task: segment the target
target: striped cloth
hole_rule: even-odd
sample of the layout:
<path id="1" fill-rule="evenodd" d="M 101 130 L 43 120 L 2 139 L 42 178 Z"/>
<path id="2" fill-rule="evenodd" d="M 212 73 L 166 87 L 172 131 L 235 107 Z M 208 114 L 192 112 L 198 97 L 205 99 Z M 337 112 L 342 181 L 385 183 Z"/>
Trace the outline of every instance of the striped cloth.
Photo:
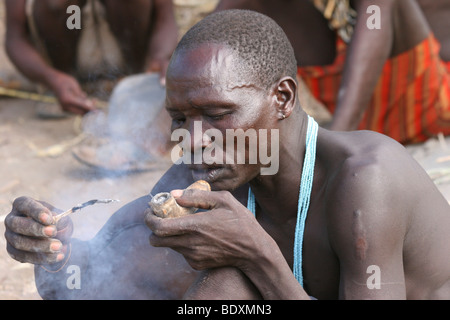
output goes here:
<path id="1" fill-rule="evenodd" d="M 443 62 L 439 56 L 440 44 L 431 33 L 426 39 L 410 50 L 388 60 L 385 64 L 381 75 L 378 81 L 369 105 L 358 128 L 360 129 L 377 131 L 389 136 L 403 144 L 422 142 L 440 133 L 450 135 L 450 62 Z M 332 114 L 335 110 L 338 92 L 341 81 L 346 54 L 347 45 L 338 36 L 337 47 L 337 54 L 333 64 L 325 66 L 310 66 L 298 68 L 298 74 L 304 81 L 312 93 Z"/>

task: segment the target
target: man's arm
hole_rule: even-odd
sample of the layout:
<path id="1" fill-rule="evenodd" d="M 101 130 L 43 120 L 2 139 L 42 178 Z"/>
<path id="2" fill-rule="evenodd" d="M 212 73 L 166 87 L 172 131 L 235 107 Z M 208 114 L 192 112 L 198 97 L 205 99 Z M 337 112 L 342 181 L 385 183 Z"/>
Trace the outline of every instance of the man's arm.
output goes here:
<path id="1" fill-rule="evenodd" d="M 86 241 L 71 239 L 72 224 L 69 217 L 64 218 L 56 226 L 50 216 L 55 209 L 50 205 L 38 202 L 32 199 L 23 197 L 15 201 L 11 212 L 5 219 L 7 251 L 17 261 L 35 264 L 35 278 L 39 293 L 46 299 L 143 299 L 179 299 L 194 280 L 196 272 L 189 267 L 182 256 L 167 248 L 155 248 L 149 245 L 150 230 L 145 226 L 144 217 L 151 197 L 147 195 L 128 204 L 112 215 L 96 236 L 92 240 Z M 181 166 L 173 166 L 160 180 L 152 191 L 153 194 L 177 188 L 185 188 L 190 184 L 188 172 Z M 53 247 L 51 244 L 62 244 L 64 249 Z"/>
<path id="2" fill-rule="evenodd" d="M 221 298 L 228 294 L 227 298 L 234 299 L 244 298 L 283 299 L 311 299 L 297 281 L 276 242 L 261 226 L 255 218 L 233 195 L 226 191 L 216 192 L 209 192 L 197 190 L 187 190 L 181 195 L 176 195 L 177 201 L 182 206 L 201 208 L 208 211 L 180 217 L 175 219 L 162 219 L 149 212 L 146 217 L 146 222 L 150 229 L 154 231 L 149 242 L 156 247 L 170 247 L 182 254 L 190 265 L 197 270 L 206 270 L 206 283 L 201 279 L 197 281 L 188 293 L 187 298 L 201 298 L 209 295 L 214 298 L 216 289 L 226 281 L 232 283 L 236 293 L 221 292 Z"/>
<path id="3" fill-rule="evenodd" d="M 411 201 L 407 199 L 404 182 L 398 182 L 398 170 L 393 172 L 392 167 L 374 160 L 352 158 L 346 161 L 329 191 L 330 195 L 327 204 L 327 215 L 330 243 L 339 260 L 340 266 L 340 276 L 339 299 L 406 299 L 405 277 L 403 266 L 403 245 L 409 222 L 409 213 L 413 210 L 409 206 Z M 394 154 L 399 154 L 394 150 L 390 150 Z"/>
<path id="4" fill-rule="evenodd" d="M 65 259 L 57 264 L 51 264 L 35 265 L 35 279 L 38 291 L 43 299 L 95 299 L 94 291 L 98 298 L 103 298 L 106 291 L 104 286 L 109 283 L 111 296 L 115 294 L 120 298 L 120 292 L 113 292 L 112 284 L 126 286 L 120 275 L 120 269 L 114 275 L 115 279 L 112 278 L 111 269 L 116 268 L 118 263 L 129 250 L 136 254 L 133 249 L 124 251 L 117 239 L 121 240 L 123 246 L 130 248 L 130 244 L 134 242 L 138 243 L 135 236 L 143 220 L 143 213 L 146 209 L 147 197 L 142 197 L 126 205 L 115 213 L 111 217 L 94 238 L 88 241 L 83 241 L 73 238 L 68 240 L 68 248 L 65 253 Z M 124 239 L 123 235 L 127 233 L 127 240 Z"/>
<path id="5" fill-rule="evenodd" d="M 156 72 L 160 72 L 161 81 L 164 85 L 166 71 L 171 55 L 177 44 L 178 40 L 178 29 L 175 18 L 173 5 L 172 1 L 156 0 L 154 4 L 154 13 L 152 19 L 152 32 L 150 36 L 147 59 L 146 60 L 146 65 L 147 71 Z"/>
<path id="6" fill-rule="evenodd" d="M 144 214 L 151 196 L 145 196 L 128 204 L 115 213 L 94 238 L 88 241 L 81 241 L 77 239 L 72 239 L 67 258 L 62 265 L 57 266 L 45 265 L 35 265 L 35 272 L 36 284 L 39 294 L 45 299 L 180 299 L 194 279 L 196 274 L 187 264 L 181 255 L 167 248 L 155 248 L 149 245 L 148 240 L 150 232 L 144 224 Z"/>
<path id="7" fill-rule="evenodd" d="M 25 10 L 26 0 L 6 0 L 6 12 L 7 22 L 5 48 L 9 57 L 16 67 L 27 77 L 33 81 L 39 82 L 51 87 L 51 83 L 57 71 L 49 66 L 37 51 L 30 41 L 27 29 L 27 20 Z"/>
<path id="8" fill-rule="evenodd" d="M 53 68 L 42 57 L 30 41 L 25 10 L 26 0 L 6 0 L 6 16 L 7 18 L 5 48 L 9 58 L 19 71 L 31 80 L 43 84 L 55 93 L 63 109 L 67 111 L 82 114 L 94 109 L 93 102 L 87 99 L 87 97 L 80 87 L 76 79 L 71 76 Z"/>
<path id="9" fill-rule="evenodd" d="M 112 215 L 94 238 L 88 241 L 80 241 L 72 238 L 72 251 L 63 266 L 35 267 L 36 282 L 40 295 L 47 299 L 180 299 L 196 277 L 196 272 L 189 266 L 181 255 L 168 248 L 156 248 L 151 246 L 148 241 L 151 232 L 145 225 L 145 216 L 151 196 L 147 195 L 129 203 Z M 161 178 L 151 191 L 152 195 L 178 188 L 184 188 L 190 185 L 192 178 L 184 165 L 171 167 Z M 81 289 L 74 289 L 70 284 L 75 275 L 67 270 L 72 266 L 78 268 L 81 279 Z"/>
<path id="10" fill-rule="evenodd" d="M 329 128 L 338 131 L 347 131 L 357 129 L 360 122 L 373 94 L 373 91 L 378 80 L 384 65 L 392 50 L 394 37 L 393 26 L 393 19 L 394 1 L 390 0 L 376 1 L 376 5 L 380 8 L 381 29 L 369 29 L 367 26 L 367 16 L 366 11 L 369 6 L 374 4 L 375 1 L 363 0 L 361 1 L 354 1 L 357 13 L 357 21 L 352 39 L 348 48 L 342 80 L 337 99 L 337 106 L 331 123 Z"/>

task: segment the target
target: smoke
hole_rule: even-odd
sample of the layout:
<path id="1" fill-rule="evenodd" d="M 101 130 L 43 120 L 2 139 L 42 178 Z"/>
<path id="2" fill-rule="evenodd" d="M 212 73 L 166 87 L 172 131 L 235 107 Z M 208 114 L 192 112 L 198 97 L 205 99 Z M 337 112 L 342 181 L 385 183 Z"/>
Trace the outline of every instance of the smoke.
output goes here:
<path id="1" fill-rule="evenodd" d="M 74 226 L 73 238 L 83 241 L 74 240 L 71 255 L 74 264 L 69 263 L 58 275 L 47 274 L 37 267 L 37 283 L 40 293 L 44 298 L 59 299 L 89 299 L 96 298 L 103 299 L 139 296 L 139 285 L 137 290 L 134 277 L 140 272 L 128 274 L 133 268 L 133 263 L 139 264 L 140 252 L 149 247 L 148 238 L 150 230 L 145 226 L 142 215 L 151 197 L 144 198 L 136 210 L 137 217 L 122 217 L 121 227 L 116 230 L 110 230 L 105 224 L 114 212 L 138 197 L 147 194 L 163 173 L 163 169 L 139 173 L 140 179 L 136 179 L 136 174 L 127 174 L 129 167 L 153 161 L 148 151 L 141 147 L 153 137 L 160 134 L 159 129 L 152 125 L 163 106 L 165 97 L 165 89 L 159 84 L 159 74 L 142 74 L 128 77 L 117 85 L 111 97 L 108 112 L 98 112 L 87 117 L 83 124 L 83 132 L 89 135 L 91 141 L 100 141 L 99 145 L 92 142 L 93 160 L 107 166 L 116 157 L 128 158 L 129 162 L 124 164 L 120 170 L 99 170 L 99 168 L 80 165 L 75 167 L 71 163 L 55 169 L 62 175 L 69 176 L 69 181 L 49 180 L 49 189 L 60 191 L 45 200 L 62 210 L 66 210 L 80 203 L 93 199 L 103 199 L 107 198 L 120 199 L 120 203 L 93 205 L 71 215 Z M 130 242 L 123 237 L 130 233 L 124 232 L 128 227 L 138 228 L 133 233 L 134 241 Z M 159 282 L 153 276 L 153 272 L 145 273 L 145 283 Z M 122 265 L 130 265 L 124 270 L 117 269 Z M 130 279 L 129 287 L 123 280 Z M 78 182 L 71 185 L 70 180 Z M 110 251 L 113 245 L 116 251 Z"/>
<path id="2" fill-rule="evenodd" d="M 110 100 L 108 118 L 108 125 L 111 135 L 115 138 L 130 138 L 136 142 L 143 145 L 146 138 L 145 134 L 149 132 L 149 128 L 153 121 L 161 110 L 164 104 L 165 96 L 165 91 L 159 83 L 159 75 L 155 73 L 151 74 L 144 74 L 127 77 L 118 84 L 114 90 Z"/>
<path id="3" fill-rule="evenodd" d="M 160 160 L 154 157 L 158 154 L 157 143 L 151 143 L 165 136 L 166 132 L 161 132 L 156 122 L 163 109 L 165 97 L 165 89 L 159 84 L 159 74 L 140 74 L 123 78 L 114 89 L 109 102 L 108 112 L 97 112 L 85 117 L 83 124 L 83 131 L 93 138 L 91 142 L 91 148 L 85 147 L 77 157 L 94 166 L 105 169 L 105 174 L 124 173 L 131 171 L 137 171 L 146 170 L 153 166 L 158 166 Z M 169 140 L 170 136 L 164 138 Z"/>

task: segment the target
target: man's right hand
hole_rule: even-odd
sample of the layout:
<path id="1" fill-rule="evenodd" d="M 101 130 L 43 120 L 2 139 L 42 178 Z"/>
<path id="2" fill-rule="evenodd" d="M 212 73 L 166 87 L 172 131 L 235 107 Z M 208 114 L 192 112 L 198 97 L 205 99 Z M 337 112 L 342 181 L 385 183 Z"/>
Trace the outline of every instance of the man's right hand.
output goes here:
<path id="1" fill-rule="evenodd" d="M 51 84 L 51 88 L 55 94 L 63 110 L 76 114 L 83 115 L 91 111 L 95 110 L 95 106 L 93 101 L 89 99 L 86 94 L 81 88 L 77 80 L 73 77 L 67 74 L 59 72 L 54 76 L 52 77 Z"/>
<path id="2" fill-rule="evenodd" d="M 21 262 L 25 262 L 35 264 L 44 264 L 48 265 L 57 263 L 63 261 L 67 250 L 67 245 L 73 232 L 73 225 L 71 219 L 67 217 L 62 219 L 56 224 L 53 217 L 57 213 L 55 208 L 45 203 L 37 201 L 27 197 L 20 197 L 14 201 L 12 210 L 5 219 L 5 227 L 6 225 L 5 237 L 7 241 L 7 251 L 12 258 Z"/>

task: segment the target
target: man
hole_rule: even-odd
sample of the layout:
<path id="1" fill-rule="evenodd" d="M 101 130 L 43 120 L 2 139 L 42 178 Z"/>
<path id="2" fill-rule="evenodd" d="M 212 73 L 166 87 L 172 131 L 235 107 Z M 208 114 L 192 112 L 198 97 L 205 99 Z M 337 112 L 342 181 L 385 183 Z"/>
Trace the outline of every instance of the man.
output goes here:
<path id="1" fill-rule="evenodd" d="M 12 62 L 26 77 L 43 85 L 55 93 L 63 110 L 78 114 L 84 114 L 94 108 L 94 104 L 82 89 L 79 82 L 80 78 L 92 79 L 105 77 L 109 78 L 147 71 L 160 72 L 163 80 L 168 61 L 177 41 L 177 30 L 171 1 L 157 0 L 114 1 L 104 0 L 39 0 L 6 0 L 7 23 L 6 50 Z M 87 74 L 81 75 L 81 65 L 86 64 L 94 59 L 93 53 L 88 54 L 79 47 L 83 45 L 91 47 L 95 44 L 101 48 L 94 52 L 100 51 L 104 60 L 88 66 Z M 67 9 L 74 5 L 84 12 L 80 17 L 81 29 L 67 27 L 67 22 L 74 12 Z M 87 20 L 86 11 L 90 12 L 91 29 L 87 28 Z M 111 54 L 118 45 L 118 55 Z M 95 69 L 105 64 L 105 68 L 100 68 L 97 75 Z M 114 37 L 107 39 L 111 32 Z"/>
<path id="2" fill-rule="evenodd" d="M 398 1 L 352 1 L 342 0 L 334 1 L 318 0 L 304 1 L 242 0 L 222 0 L 218 6 L 217 11 L 232 8 L 255 10 L 269 16 L 279 23 L 293 44 L 299 65 L 298 73 L 312 93 L 333 115 L 329 128 L 333 130 L 343 130 L 368 129 L 388 135 L 403 144 L 422 142 L 441 133 L 450 135 L 450 40 L 449 27 L 450 1 L 421 0 L 417 1 L 404 0 Z M 349 2 L 354 9 L 348 6 Z"/>
<path id="3" fill-rule="evenodd" d="M 195 156 L 199 152 L 218 157 L 214 163 L 186 161 L 169 169 L 153 189 L 151 195 L 170 190 L 181 206 L 201 208 L 203 212 L 178 218 L 164 219 L 156 217 L 148 207 L 149 195 L 129 204 L 114 214 L 95 238 L 86 242 L 70 239 L 72 225 L 69 219 L 55 225 L 52 216 L 55 208 L 26 197 L 17 199 L 5 221 L 9 254 L 17 260 L 36 264 L 36 279 L 39 291 L 44 298 L 162 298 L 223 299 L 227 298 L 308 299 L 312 296 L 318 299 L 449 299 L 450 295 L 449 205 L 420 166 L 393 140 L 373 132 L 334 132 L 317 127 L 300 107 L 297 94 L 296 63 L 293 49 L 281 28 L 270 18 L 252 11 L 227 10 L 206 17 L 183 37 L 173 55 L 168 69 L 166 107 L 173 120 L 172 130 L 182 130 L 189 139 L 184 152 Z M 278 140 L 257 144 L 278 155 L 278 171 L 271 174 L 262 174 L 269 166 L 259 158 L 254 164 L 249 157 L 251 143 L 245 143 L 245 162 L 220 161 L 219 132 L 227 138 L 223 140 L 224 160 L 237 150 L 224 133 L 237 132 L 267 132 L 280 135 Z M 214 191 L 178 191 L 198 179 L 208 180 Z M 78 291 L 66 288 L 73 270 L 77 270 L 83 281 Z"/>

